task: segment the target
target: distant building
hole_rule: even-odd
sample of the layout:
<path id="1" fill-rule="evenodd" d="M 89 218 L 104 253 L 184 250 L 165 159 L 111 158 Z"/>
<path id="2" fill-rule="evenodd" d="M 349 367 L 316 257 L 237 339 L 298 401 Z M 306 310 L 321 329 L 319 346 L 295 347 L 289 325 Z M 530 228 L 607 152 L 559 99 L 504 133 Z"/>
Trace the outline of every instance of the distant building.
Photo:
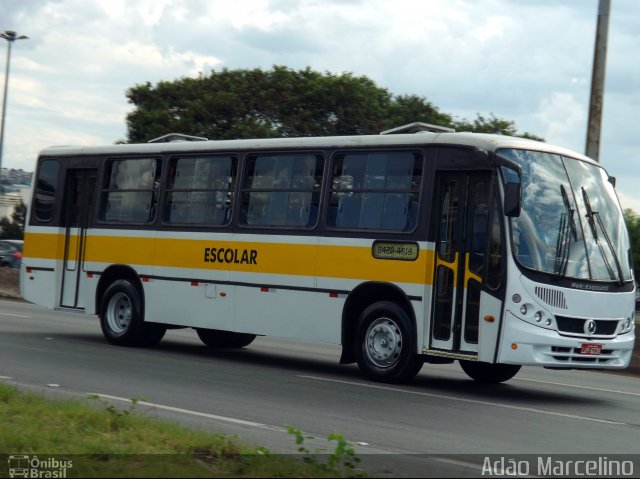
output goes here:
<path id="1" fill-rule="evenodd" d="M 0 179 L 3 191 L 0 191 L 0 218 L 5 217 L 9 217 L 13 214 L 14 209 L 21 201 L 28 206 L 30 199 L 31 184 L 33 173 L 14 169 L 2 168 Z"/>
<path id="2" fill-rule="evenodd" d="M 2 183 L 7 183 L 11 185 L 23 185 L 30 186 L 33 174 L 32 172 L 26 172 L 21 169 L 14 169 L 2 168 L 0 176 Z"/>

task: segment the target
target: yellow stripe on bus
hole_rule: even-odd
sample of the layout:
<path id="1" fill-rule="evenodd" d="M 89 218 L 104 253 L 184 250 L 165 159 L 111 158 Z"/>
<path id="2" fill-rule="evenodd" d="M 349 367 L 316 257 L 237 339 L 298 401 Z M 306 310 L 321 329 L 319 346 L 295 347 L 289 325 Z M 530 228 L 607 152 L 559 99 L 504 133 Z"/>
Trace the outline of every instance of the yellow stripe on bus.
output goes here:
<path id="1" fill-rule="evenodd" d="M 88 236 L 83 259 L 88 262 L 130 264 L 160 267 L 172 267 L 305 276 L 312 276 L 423 284 L 432 284 L 434 256 L 432 251 L 420 250 L 416 261 L 377 259 L 372 256 L 371 246 L 347 246 L 259 242 L 234 242 L 230 241 L 107 236 Z M 65 236 L 60 234 L 26 233 L 25 258 L 37 258 L 63 260 Z M 68 260 L 76 260 L 77 236 L 70 236 Z"/>
<path id="2" fill-rule="evenodd" d="M 50 259 L 54 260 L 63 258 L 64 254 L 64 241 L 59 241 L 60 238 L 64 239 L 64 236 L 53 233 L 52 234 L 42 233 L 35 234 L 33 233 L 25 233 L 24 238 L 24 247 L 23 256 L 26 258 L 35 258 Z"/>

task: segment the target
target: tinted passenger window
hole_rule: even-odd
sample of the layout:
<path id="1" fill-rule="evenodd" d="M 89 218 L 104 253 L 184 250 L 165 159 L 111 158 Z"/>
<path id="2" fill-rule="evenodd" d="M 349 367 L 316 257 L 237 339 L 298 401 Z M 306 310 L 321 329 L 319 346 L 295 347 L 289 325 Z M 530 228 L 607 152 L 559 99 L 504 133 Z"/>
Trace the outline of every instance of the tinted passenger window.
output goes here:
<path id="1" fill-rule="evenodd" d="M 418 153 L 410 152 L 382 152 L 354 153 L 336 155 L 333 161 L 328 226 L 341 229 L 368 230 L 408 231 L 415 229 L 417 218 L 417 212 L 423 165 L 422 157 Z"/>
<path id="2" fill-rule="evenodd" d="M 318 216 L 320 191 L 324 162 L 322 156 L 313 154 L 303 154 L 299 155 L 264 155 L 248 157 L 246 171 L 243 183 L 242 204 L 240 223 L 249 226 L 293 227 L 311 228 L 316 224 Z"/>
<path id="3" fill-rule="evenodd" d="M 35 216 L 37 220 L 44 222 L 48 222 L 52 220 L 55 204 L 56 190 L 58 178 L 59 165 L 58 160 L 45 160 L 41 162 L 36 182 L 34 208 Z"/>
<path id="4" fill-rule="evenodd" d="M 231 220 L 233 192 L 235 185 L 237 162 L 234 158 L 227 156 L 219 157 L 197 157 L 173 159 L 170 164 L 166 198 L 163 218 L 165 222 L 173 224 L 193 224 L 219 226 L 228 224 Z"/>
<path id="5" fill-rule="evenodd" d="M 476 274 L 480 274 L 483 266 L 486 246 L 489 213 L 490 193 L 490 186 L 489 182 L 478 182 L 473 185 L 472 199 L 471 206 L 472 210 L 470 222 L 471 229 L 470 234 L 470 246 L 469 267 L 470 271 Z"/>
<path id="6" fill-rule="evenodd" d="M 502 242 L 503 233 L 501 224 L 498 203 L 499 205 L 498 197 L 494 194 L 491 206 L 492 209 L 489 232 L 489 256 L 486 284 L 490 289 L 497 289 L 501 286 L 503 277 L 502 260 L 503 251 Z"/>
<path id="7" fill-rule="evenodd" d="M 160 175 L 160 160 L 149 158 L 111 160 L 107 163 L 106 168 L 100 203 L 100 221 L 115 223 L 148 223 L 154 220 L 157 206 Z"/>

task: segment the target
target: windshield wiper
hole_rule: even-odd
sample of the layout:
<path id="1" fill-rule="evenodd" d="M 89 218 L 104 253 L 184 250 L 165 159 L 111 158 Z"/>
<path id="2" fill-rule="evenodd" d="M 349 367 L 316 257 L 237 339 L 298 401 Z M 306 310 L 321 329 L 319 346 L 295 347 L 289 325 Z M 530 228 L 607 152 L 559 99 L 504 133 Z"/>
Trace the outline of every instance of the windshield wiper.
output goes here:
<path id="1" fill-rule="evenodd" d="M 575 210 L 571 208 L 568 196 L 564 185 L 560 186 L 566 212 L 567 212 L 569 218 L 569 222 L 571 229 L 572 234 L 573 232 L 574 241 L 577 241 L 577 231 L 575 222 L 574 217 Z"/>
<path id="2" fill-rule="evenodd" d="M 587 214 L 586 216 L 588 223 L 590 227 L 596 243 L 597 245 L 599 240 L 597 230 L 595 225 L 594 216 L 595 214 L 592 209 L 590 203 L 589 198 L 583 186 L 582 189 L 582 193 L 584 202 L 587 210 Z"/>
<path id="3" fill-rule="evenodd" d="M 561 213 L 556 250 L 556 273 L 559 278 L 564 277 L 569 256 L 569 247 L 571 239 L 568 234 L 569 230 L 569 223 L 566 213 Z"/>
<path id="4" fill-rule="evenodd" d="M 598 237 L 596 223 L 596 219 L 599 227 L 612 254 L 616 267 L 618 275 L 618 281 L 621 286 L 624 282 L 622 268 L 617 254 L 615 250 L 598 212 L 592 210 L 587 192 L 582 186 L 582 193 L 587 212 L 586 217 L 591 228 L 595 241 L 599 248 L 605 264 L 611 278 L 615 280 L 615 274 L 606 256 Z"/>
<path id="5" fill-rule="evenodd" d="M 561 215 L 558 237 L 558 241 L 556 247 L 557 254 L 556 261 L 556 273 L 560 279 L 565 276 L 570 255 L 571 239 L 569 232 L 573 233 L 574 241 L 577 241 L 577 231 L 574 219 L 575 210 L 571 208 L 571 205 L 564 185 L 560 185 L 561 192 L 566 212 Z"/>

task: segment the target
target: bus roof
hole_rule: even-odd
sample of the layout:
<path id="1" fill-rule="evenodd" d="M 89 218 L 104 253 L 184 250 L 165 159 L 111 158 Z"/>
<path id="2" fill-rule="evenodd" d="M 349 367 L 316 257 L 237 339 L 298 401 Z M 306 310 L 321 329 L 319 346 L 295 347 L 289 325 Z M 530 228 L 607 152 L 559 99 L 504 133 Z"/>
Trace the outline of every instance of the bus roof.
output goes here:
<path id="1" fill-rule="evenodd" d="M 541 151 L 561 154 L 594 163 L 591 159 L 574 151 L 537 141 L 516 137 L 490 134 L 461 132 L 446 132 L 440 133 L 424 132 L 409 134 L 369 135 L 345 136 L 276 138 L 229 140 L 190 141 L 175 141 L 158 143 L 124 144 L 97 146 L 54 146 L 41 151 L 40 157 L 65 157 L 70 156 L 135 154 L 136 155 L 184 152 L 200 152 L 250 150 L 326 149 L 341 148 L 355 148 L 392 146 L 447 145 L 467 146 L 490 152 L 503 148 L 514 148 Z"/>

